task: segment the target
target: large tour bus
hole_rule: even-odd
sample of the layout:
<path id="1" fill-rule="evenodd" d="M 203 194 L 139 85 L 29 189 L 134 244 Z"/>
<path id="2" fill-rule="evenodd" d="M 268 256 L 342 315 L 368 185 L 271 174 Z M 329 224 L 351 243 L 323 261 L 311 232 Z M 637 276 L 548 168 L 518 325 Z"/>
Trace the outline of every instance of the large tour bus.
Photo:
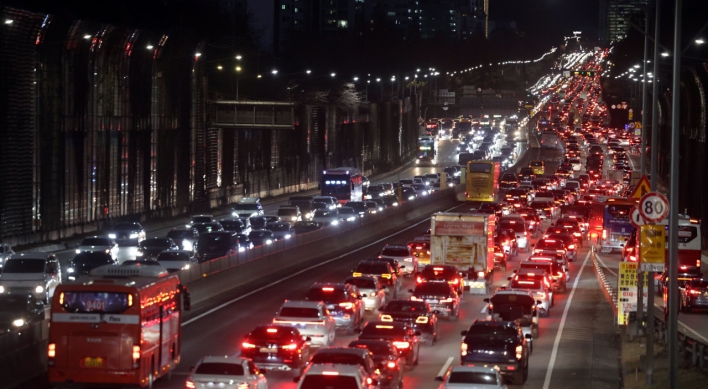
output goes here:
<path id="1" fill-rule="evenodd" d="M 701 233 L 700 220 L 690 218 L 689 216 L 680 214 L 678 218 L 678 259 L 679 273 L 700 273 L 701 265 Z M 631 258 L 626 258 L 625 260 L 635 261 L 639 260 L 638 255 L 634 254 L 639 252 L 639 230 L 637 229 L 635 235 L 632 240 L 634 246 L 631 252 Z M 665 225 L 666 233 L 666 243 L 665 247 L 666 251 L 665 258 L 667 269 L 669 262 L 669 255 L 668 250 L 670 231 L 669 233 L 668 218 L 666 218 L 657 224 Z"/>
<path id="2" fill-rule="evenodd" d="M 541 148 L 549 148 L 556 149 L 560 147 L 559 137 L 556 131 L 550 130 L 544 130 L 541 136 L 540 145 Z"/>
<path id="3" fill-rule="evenodd" d="M 438 142 L 434 136 L 424 136 L 418 138 L 417 142 L 418 154 L 417 158 L 429 157 L 434 163 L 437 158 L 438 150 Z"/>
<path id="4" fill-rule="evenodd" d="M 151 387 L 156 379 L 170 373 L 180 361 L 182 310 L 190 310 L 189 296 L 176 275 L 169 275 L 162 267 L 144 266 L 103 266 L 92 271 L 91 276 L 58 286 L 52 301 L 47 354 L 48 360 L 48 382 L 55 387 L 64 384 L 87 386 L 120 386 Z"/>
<path id="5" fill-rule="evenodd" d="M 363 201 L 362 190 L 363 176 L 358 168 L 348 167 L 341 167 L 339 168 L 324 170 L 320 183 L 321 195 L 334 197 L 342 204 L 352 201 Z"/>
<path id="6" fill-rule="evenodd" d="M 499 187 L 500 163 L 493 161 L 482 161 L 477 160 L 467 162 L 466 177 L 466 184 L 465 199 L 468 201 L 473 201 L 494 202 L 497 196 Z"/>
<path id="7" fill-rule="evenodd" d="M 589 222 L 589 231 L 591 238 L 596 236 L 600 251 L 605 252 L 610 252 L 613 250 L 621 250 L 629 239 L 634 229 L 630 220 L 630 209 L 636 205 L 635 201 L 622 198 L 609 197 L 603 200 L 592 203 L 590 207 Z"/>

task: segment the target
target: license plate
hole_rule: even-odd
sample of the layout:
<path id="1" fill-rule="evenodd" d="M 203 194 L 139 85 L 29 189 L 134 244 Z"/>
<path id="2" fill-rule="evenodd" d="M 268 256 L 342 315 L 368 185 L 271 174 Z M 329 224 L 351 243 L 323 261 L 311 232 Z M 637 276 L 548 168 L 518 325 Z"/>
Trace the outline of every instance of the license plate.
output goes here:
<path id="1" fill-rule="evenodd" d="M 433 300 L 425 300 L 429 303 L 433 303 L 434 304 L 439 302 L 439 301 L 435 299 Z"/>
<path id="2" fill-rule="evenodd" d="M 277 348 L 260 348 L 260 352 L 263 353 L 277 353 Z"/>
<path id="3" fill-rule="evenodd" d="M 103 365 L 103 359 L 101 358 L 96 358 L 86 357 L 84 360 L 84 366 L 87 367 L 102 367 Z"/>

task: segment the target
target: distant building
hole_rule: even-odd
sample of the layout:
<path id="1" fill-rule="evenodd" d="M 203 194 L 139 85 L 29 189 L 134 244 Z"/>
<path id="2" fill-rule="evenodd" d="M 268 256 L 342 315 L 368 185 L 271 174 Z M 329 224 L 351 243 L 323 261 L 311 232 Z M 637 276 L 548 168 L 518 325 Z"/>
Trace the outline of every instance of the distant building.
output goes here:
<path id="1" fill-rule="evenodd" d="M 631 26 L 627 20 L 631 20 L 643 28 L 645 23 L 644 18 L 644 10 L 648 5 L 649 0 L 600 0 L 600 18 L 599 22 L 600 36 L 601 40 L 607 42 L 624 38 L 627 34 Z"/>

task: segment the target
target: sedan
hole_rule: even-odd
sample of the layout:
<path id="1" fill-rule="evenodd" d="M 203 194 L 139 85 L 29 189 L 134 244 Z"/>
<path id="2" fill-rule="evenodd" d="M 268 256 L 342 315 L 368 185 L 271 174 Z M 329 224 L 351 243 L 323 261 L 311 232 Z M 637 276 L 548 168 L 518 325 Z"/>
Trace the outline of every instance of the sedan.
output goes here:
<path id="1" fill-rule="evenodd" d="M 277 240 L 289 239 L 295 235 L 295 231 L 292 227 L 290 222 L 284 222 L 272 222 L 267 224 L 265 228 L 268 230 L 270 230 L 276 239 Z"/>
<path id="2" fill-rule="evenodd" d="M 251 231 L 248 236 L 249 240 L 253 243 L 254 246 L 268 245 L 273 243 L 276 239 L 272 232 L 270 230 L 262 229 L 257 229 Z"/>
<path id="3" fill-rule="evenodd" d="M 115 240 L 119 245 L 132 246 L 137 246 L 142 240 L 146 239 L 146 231 L 138 222 L 122 222 L 114 225 L 113 227 L 109 232 L 108 237 Z"/>
<path id="4" fill-rule="evenodd" d="M 76 251 L 77 254 L 84 252 L 103 252 L 107 254 L 111 255 L 112 258 L 117 259 L 118 255 L 119 248 L 117 243 L 112 239 L 110 238 L 95 236 L 84 238 L 81 243 L 77 246 Z"/>
<path id="5" fill-rule="evenodd" d="M 67 278 L 71 281 L 76 280 L 77 277 L 81 275 L 88 275 L 92 269 L 106 265 L 116 265 L 119 263 L 111 255 L 104 252 L 83 252 L 76 255 L 72 261 L 68 264 L 67 271 Z"/>
<path id="6" fill-rule="evenodd" d="M 144 260 L 148 260 L 155 259 L 161 252 L 166 251 L 173 251 L 180 250 L 180 247 L 170 238 L 150 238 L 152 239 L 147 239 L 140 243 L 137 250 L 136 255 L 139 259 Z"/>
<path id="7" fill-rule="evenodd" d="M 333 209 L 322 209 L 315 211 L 312 221 L 320 223 L 326 226 L 331 225 L 337 225 L 342 222 L 342 218 L 339 213 L 339 208 Z"/>
<path id="8" fill-rule="evenodd" d="M 385 388 L 403 388 L 403 375 L 405 363 L 399 355 L 397 350 L 389 340 L 384 340 L 368 339 L 366 340 L 355 340 L 349 343 L 348 347 L 353 348 L 364 348 L 369 351 L 376 366 L 381 372 L 379 382 L 379 386 Z"/>
<path id="9" fill-rule="evenodd" d="M 404 323 L 394 322 L 371 321 L 366 324 L 362 330 L 357 330 L 360 334 L 358 340 L 387 340 L 391 341 L 401 358 L 405 360 L 407 365 L 413 366 L 418 364 L 420 346 L 419 339 L 420 332 L 416 331 L 409 325 Z"/>
<path id="10" fill-rule="evenodd" d="M 169 272 L 173 272 L 181 270 L 185 270 L 198 263 L 196 259 L 192 255 L 192 251 L 179 250 L 175 251 L 164 251 L 159 254 L 156 259 L 158 263 L 168 270 Z"/>
<path id="11" fill-rule="evenodd" d="M 415 192 L 416 196 L 427 196 L 429 193 L 429 187 L 423 184 L 415 184 L 411 187 Z"/>
<path id="12" fill-rule="evenodd" d="M 256 366 L 250 358 L 233 357 L 225 356 L 208 356 L 201 359 L 194 368 L 192 372 L 188 377 L 185 384 L 185 388 L 205 388 L 215 386 L 214 382 L 219 382 L 219 389 L 238 389 L 244 387 L 259 389 L 267 389 L 268 385 L 267 381 L 263 373 Z"/>

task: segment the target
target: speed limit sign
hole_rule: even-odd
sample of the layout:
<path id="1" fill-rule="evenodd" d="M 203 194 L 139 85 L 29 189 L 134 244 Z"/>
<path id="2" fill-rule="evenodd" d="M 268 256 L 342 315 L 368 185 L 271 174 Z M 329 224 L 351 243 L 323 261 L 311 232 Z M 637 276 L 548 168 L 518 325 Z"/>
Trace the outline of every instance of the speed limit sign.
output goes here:
<path id="1" fill-rule="evenodd" d="M 638 205 L 640 214 L 646 222 L 652 223 L 661 221 L 669 214 L 669 204 L 667 199 L 663 194 L 656 192 L 650 192 L 641 197 Z"/>
<path id="2" fill-rule="evenodd" d="M 641 215 L 637 206 L 632 207 L 632 208 L 630 212 L 630 221 L 633 226 L 638 229 L 643 225 L 647 224 L 646 223 Z"/>

